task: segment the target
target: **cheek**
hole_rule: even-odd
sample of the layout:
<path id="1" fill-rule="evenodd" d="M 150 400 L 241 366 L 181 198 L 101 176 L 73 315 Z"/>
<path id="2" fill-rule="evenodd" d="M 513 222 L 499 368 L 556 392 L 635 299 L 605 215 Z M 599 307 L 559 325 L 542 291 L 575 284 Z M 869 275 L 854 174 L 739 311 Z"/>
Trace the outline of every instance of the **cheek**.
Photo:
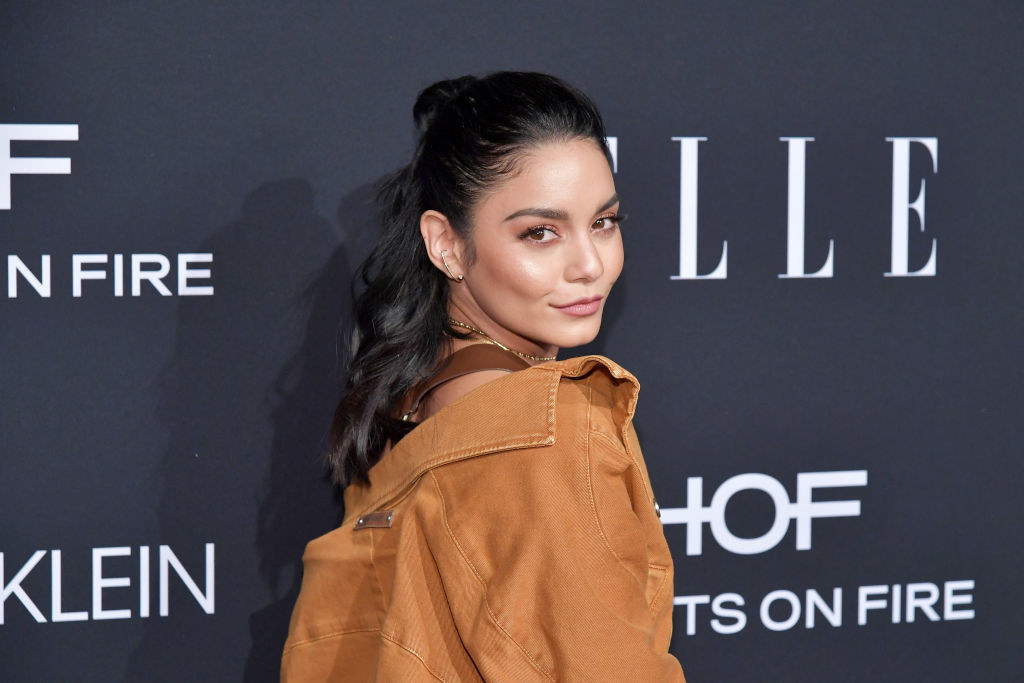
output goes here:
<path id="1" fill-rule="evenodd" d="M 492 287 L 491 292 L 503 297 L 522 297 L 536 298 L 544 295 L 556 288 L 559 271 L 554 259 L 544 258 L 544 254 L 532 254 L 526 247 L 515 253 L 506 252 L 499 254 L 486 254 L 486 264 L 477 262 L 484 266 L 487 279 Z"/>
<path id="2" fill-rule="evenodd" d="M 621 234 L 617 233 L 609 243 L 602 251 L 601 257 L 605 270 L 604 276 L 608 281 L 613 282 L 617 280 L 622 270 L 624 259 L 624 252 L 621 238 Z"/>

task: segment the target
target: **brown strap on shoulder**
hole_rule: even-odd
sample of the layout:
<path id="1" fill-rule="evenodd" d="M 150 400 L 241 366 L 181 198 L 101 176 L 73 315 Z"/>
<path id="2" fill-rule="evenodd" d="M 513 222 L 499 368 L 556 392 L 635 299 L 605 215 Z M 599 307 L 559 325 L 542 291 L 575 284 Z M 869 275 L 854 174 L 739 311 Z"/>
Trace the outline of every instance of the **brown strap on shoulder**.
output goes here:
<path id="1" fill-rule="evenodd" d="M 417 384 L 410 393 L 414 398 L 413 403 L 402 415 L 402 420 L 408 420 L 411 415 L 415 413 L 424 397 L 431 391 L 449 380 L 477 371 L 500 370 L 512 372 L 529 367 L 529 363 L 513 353 L 487 343 L 477 343 L 458 350 L 451 354 L 442 368 L 436 375 Z"/>

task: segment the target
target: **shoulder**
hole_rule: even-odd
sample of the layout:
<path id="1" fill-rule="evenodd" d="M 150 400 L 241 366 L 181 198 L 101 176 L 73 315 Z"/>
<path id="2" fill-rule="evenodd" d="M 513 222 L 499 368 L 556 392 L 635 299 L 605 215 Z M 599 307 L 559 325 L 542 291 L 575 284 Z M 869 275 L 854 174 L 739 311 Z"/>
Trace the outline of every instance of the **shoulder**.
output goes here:
<path id="1" fill-rule="evenodd" d="M 548 446 L 561 438 L 563 446 L 572 435 L 587 431 L 601 432 L 619 442 L 624 442 L 636 409 L 640 385 L 635 376 L 618 363 L 604 356 L 595 354 L 542 363 L 501 376 L 477 377 L 477 388 L 463 390 L 460 397 L 436 415 L 440 424 L 458 423 L 460 440 L 466 433 L 475 433 L 494 438 L 492 430 L 497 429 L 506 434 L 514 434 L 525 424 L 544 425 L 549 437 L 543 443 Z M 444 430 L 446 436 L 454 436 L 453 432 Z"/>
<path id="2" fill-rule="evenodd" d="M 448 380 L 429 393 L 423 402 L 419 419 L 424 419 L 436 413 L 443 407 L 470 392 L 490 382 L 502 378 L 510 373 L 506 370 L 491 369 L 487 370 L 480 370 Z"/>
<path id="3" fill-rule="evenodd" d="M 588 420 L 588 429 L 601 432 L 612 432 L 616 438 L 621 438 L 631 422 L 635 412 L 640 386 L 635 376 L 613 360 L 601 355 L 588 355 L 545 364 L 536 368 L 547 367 L 559 374 L 558 409 L 559 414 L 574 413 L 576 408 L 585 407 Z"/>
<path id="4" fill-rule="evenodd" d="M 476 454 L 489 457 L 460 457 L 431 468 L 432 488 L 449 514 L 451 529 L 468 533 L 465 529 L 500 528 L 511 519 L 529 520 L 536 524 L 549 524 L 568 518 L 579 520 L 591 518 L 599 531 L 609 523 L 608 501 L 626 498 L 653 501 L 643 458 L 632 422 L 639 384 L 633 375 L 609 358 L 592 355 L 545 363 L 510 374 L 475 397 L 483 400 L 485 392 L 496 399 L 493 404 L 482 400 L 476 424 L 503 432 L 501 446 L 490 440 L 488 450 Z M 527 438 L 503 438 L 535 420 L 549 429 L 547 438 L 531 441 Z M 519 401 L 539 386 L 545 389 L 533 395 L 547 400 Z M 588 524 L 570 525 L 575 533 L 587 533 Z M 628 513 L 635 504 L 630 501 L 620 509 Z M 458 439 L 464 439 L 469 430 L 459 430 Z M 637 509 L 648 502 L 635 502 Z"/>
<path id="5" fill-rule="evenodd" d="M 518 467 L 528 461 L 537 474 L 548 469 L 567 466 L 576 457 L 590 457 L 588 453 L 629 460 L 633 435 L 632 421 L 638 400 L 639 383 L 633 374 L 611 359 L 600 355 L 588 355 L 538 364 L 493 380 L 464 396 L 436 415 L 441 428 L 435 446 L 457 443 L 462 447 L 471 436 L 487 443 L 489 452 L 505 451 L 502 457 L 468 465 L 470 470 L 480 466 L 495 468 Z M 591 443 L 602 440 L 605 448 Z M 534 435 L 545 437 L 537 440 L 526 437 Z"/>
<path id="6" fill-rule="evenodd" d="M 587 355 L 539 364 L 521 372 L 525 373 L 532 372 L 540 373 L 545 372 L 556 376 L 562 381 L 568 383 L 583 383 L 593 387 L 603 394 L 608 396 L 619 394 L 625 397 L 634 397 L 638 394 L 640 385 L 636 377 L 628 370 L 611 359 L 601 355 Z"/>
<path id="7" fill-rule="evenodd" d="M 540 421 L 552 426 L 556 416 L 577 413 L 582 409 L 588 415 L 612 420 L 620 429 L 631 420 L 635 411 L 640 385 L 635 376 L 618 363 L 604 356 L 595 354 L 542 363 L 514 372 L 476 372 L 449 382 L 451 395 L 441 402 L 445 406 L 434 416 L 439 425 L 457 423 L 462 431 L 498 425 L 512 430 L 524 421 Z M 437 390 L 449 388 L 444 384 Z"/>
<path id="8" fill-rule="evenodd" d="M 529 369 L 554 371 L 567 378 L 576 378 L 585 376 L 595 371 L 601 372 L 612 378 L 638 384 L 636 379 L 631 372 L 613 360 L 605 356 L 596 354 L 592 354 L 542 363 L 534 366 Z"/>
<path id="9" fill-rule="evenodd" d="M 482 465 L 495 474 L 510 467 L 521 475 L 525 469 L 538 476 L 549 467 L 564 467 L 590 443 L 587 434 L 599 431 L 612 438 L 619 452 L 630 449 L 631 422 L 640 385 L 631 373 L 604 356 L 590 355 L 539 364 L 487 381 L 458 397 L 419 424 L 370 470 L 371 487 L 350 486 L 346 490 L 346 514 L 350 516 L 372 509 L 401 494 L 427 471 L 444 468 L 448 475 L 475 473 Z M 502 452 L 500 459 L 479 457 Z M 549 448 L 566 457 L 553 457 Z"/>

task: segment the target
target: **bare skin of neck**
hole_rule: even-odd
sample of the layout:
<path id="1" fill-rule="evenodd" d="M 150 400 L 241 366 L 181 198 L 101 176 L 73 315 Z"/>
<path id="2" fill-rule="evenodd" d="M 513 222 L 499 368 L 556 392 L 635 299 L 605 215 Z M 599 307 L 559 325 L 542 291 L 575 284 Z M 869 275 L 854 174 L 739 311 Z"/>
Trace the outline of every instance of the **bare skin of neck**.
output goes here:
<path id="1" fill-rule="evenodd" d="M 431 391 L 420 403 L 416 412 L 411 415 L 409 419 L 415 422 L 422 422 L 433 415 L 447 405 L 480 386 L 509 373 L 502 370 L 482 370 L 451 379 Z M 485 342 L 477 334 L 471 334 L 468 339 L 450 338 L 442 353 L 445 357 L 464 347 Z M 476 319 L 480 316 L 471 316 L 450 297 L 448 309 L 450 317 L 483 329 Z M 557 353 L 557 348 L 543 348 L 544 355 L 553 355 Z M 526 352 L 540 356 L 540 349 L 532 349 Z M 543 361 L 524 359 L 531 366 Z M 383 453 L 387 452 L 393 447 L 389 439 Z M 464 308 L 475 308 L 473 305 Z"/>
<path id="2" fill-rule="evenodd" d="M 411 418 L 420 423 L 440 410 L 440 409 L 476 388 L 507 374 L 504 370 L 482 370 L 458 377 L 444 383 L 429 393 L 422 401 L 417 411 Z M 470 313 L 450 298 L 449 303 L 449 315 L 453 318 L 483 329 Z M 442 352 L 447 355 L 467 346 L 482 343 L 482 339 L 475 333 L 466 339 L 453 338 L 449 340 L 449 348 Z M 531 366 L 541 361 L 525 359 Z M 557 349 L 547 352 L 548 356 L 557 353 Z M 533 349 L 528 353 L 534 353 Z"/>
<path id="3" fill-rule="evenodd" d="M 448 300 L 448 313 L 451 318 L 467 323 L 485 332 L 496 341 L 523 353 L 543 357 L 556 355 L 559 348 L 548 345 L 541 345 L 519 336 L 510 330 L 503 329 L 483 311 L 465 286 L 452 286 Z M 467 344 L 480 342 L 479 336 L 474 334 L 470 340 L 454 340 L 453 352 Z M 543 361 L 528 359 L 523 359 L 532 365 Z M 463 331 L 460 327 L 455 329 Z"/>

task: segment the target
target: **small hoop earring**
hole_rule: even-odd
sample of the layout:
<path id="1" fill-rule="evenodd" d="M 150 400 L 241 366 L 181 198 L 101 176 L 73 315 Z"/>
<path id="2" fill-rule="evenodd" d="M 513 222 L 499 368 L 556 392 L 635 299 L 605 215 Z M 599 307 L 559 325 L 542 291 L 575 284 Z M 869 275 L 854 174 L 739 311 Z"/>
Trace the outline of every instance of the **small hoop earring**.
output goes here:
<path id="1" fill-rule="evenodd" d="M 444 255 L 447 250 L 441 250 L 440 254 L 445 267 L 452 279 L 458 281 L 463 281 L 465 275 L 461 274 L 456 277 L 452 272 L 445 259 Z"/>

